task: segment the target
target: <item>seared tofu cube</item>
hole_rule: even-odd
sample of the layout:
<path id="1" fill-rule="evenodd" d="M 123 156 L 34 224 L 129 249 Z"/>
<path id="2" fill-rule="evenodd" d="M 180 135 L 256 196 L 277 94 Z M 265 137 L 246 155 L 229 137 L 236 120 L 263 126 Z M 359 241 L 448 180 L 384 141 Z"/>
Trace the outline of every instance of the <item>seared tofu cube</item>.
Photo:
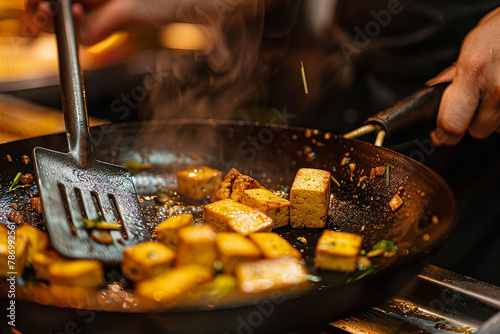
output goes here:
<path id="1" fill-rule="evenodd" d="M 29 241 L 27 237 L 18 235 L 1 223 L 0 227 L 0 276 L 6 277 L 14 275 L 17 277 L 22 277 L 27 261 Z M 15 273 L 17 274 L 10 274 Z"/>
<path id="2" fill-rule="evenodd" d="M 255 293 L 285 288 L 295 286 L 307 282 L 307 278 L 308 272 L 306 267 L 298 259 L 291 257 L 281 257 L 273 259 L 265 259 L 252 262 L 246 262 L 238 264 L 235 270 L 235 274 L 238 284 L 238 288 L 241 292 L 248 293 Z"/>
<path id="3" fill-rule="evenodd" d="M 128 247 L 123 251 L 123 259 L 121 263 L 121 267 L 123 274 L 135 281 L 138 281 L 153 277 L 170 268 L 175 257 L 175 253 L 173 250 L 161 243 L 151 241 L 147 241 L 142 243 Z"/>
<path id="4" fill-rule="evenodd" d="M 259 259 L 261 255 L 261 253 L 257 246 L 245 236 L 235 233 L 223 233 L 225 232 L 217 234 L 216 244 L 222 264 L 222 268 L 224 273 L 232 274 L 237 263 L 252 261 Z"/>
<path id="5" fill-rule="evenodd" d="M 63 261 L 68 260 L 60 254 L 54 250 L 44 250 L 46 251 L 41 251 L 34 254 L 32 260 L 32 265 L 35 272 L 36 279 L 48 281 L 49 277 L 48 272 L 50 266 L 54 263 L 59 261 Z"/>
<path id="6" fill-rule="evenodd" d="M 315 252 L 315 263 L 316 267 L 329 270 L 345 272 L 355 271 L 358 262 L 358 258 L 362 245 L 363 237 L 359 235 L 352 233 L 329 230 L 325 230 L 318 241 Z"/>
<path id="7" fill-rule="evenodd" d="M 172 269 L 152 278 L 141 281 L 137 284 L 135 290 L 136 294 L 142 297 L 159 302 L 170 302 L 182 295 L 188 290 L 200 283 L 207 282 L 213 278 L 213 269 L 204 266 L 192 265 L 187 265 Z"/>
<path id="8" fill-rule="evenodd" d="M 270 232 L 262 232 L 258 233 L 250 234 L 249 239 L 254 242 L 263 254 L 265 258 L 275 258 L 285 256 L 290 256 L 298 259 L 302 259 L 302 254 L 299 250 L 294 247 L 285 239 L 276 233 Z"/>
<path id="9" fill-rule="evenodd" d="M 242 194 L 239 201 L 244 204 L 256 209 L 264 213 L 273 220 L 273 228 L 285 226 L 289 224 L 290 206 L 290 202 L 283 198 L 264 188 L 260 188 L 256 189 L 245 190 Z"/>
<path id="10" fill-rule="evenodd" d="M 21 237 L 26 237 L 29 241 L 27 253 L 27 262 L 31 264 L 34 254 L 40 251 L 47 249 L 49 242 L 48 234 L 45 232 L 39 230 L 33 226 L 28 224 L 24 224 L 19 226 L 16 230 L 16 238 Z"/>
<path id="11" fill-rule="evenodd" d="M 226 175 L 221 183 L 220 187 L 217 191 L 215 196 L 215 200 L 220 200 L 228 198 L 238 201 L 243 191 L 250 189 L 261 188 L 261 185 L 254 179 L 247 175 L 242 174 L 233 167 Z"/>
<path id="12" fill-rule="evenodd" d="M 182 266 L 190 264 L 195 264 L 204 266 L 213 267 L 213 263 L 217 258 L 217 252 L 215 244 L 216 234 L 210 226 L 206 225 L 194 226 L 182 228 L 179 232 L 178 254 L 177 255 L 176 266 Z"/>
<path id="13" fill-rule="evenodd" d="M 291 188 L 290 195 L 291 208 L 290 209 L 290 224 L 295 227 L 323 228 L 326 222 L 330 200 L 330 181 L 331 173 L 323 170 L 308 168 L 301 168 L 297 173 Z"/>
<path id="14" fill-rule="evenodd" d="M 179 214 L 179 215 L 168 218 L 158 225 L 155 230 L 157 234 L 157 239 L 158 241 L 175 250 L 177 249 L 178 241 L 178 232 L 180 228 L 194 225 L 193 224 L 193 215 L 189 214 Z"/>
<path id="15" fill-rule="evenodd" d="M 272 219 L 260 211 L 230 199 L 226 199 L 206 205 L 203 209 L 203 223 L 211 225 L 217 232 L 225 232 L 234 231 L 239 233 L 245 235 L 260 231 L 269 231 L 272 229 L 273 223 Z"/>
<path id="16" fill-rule="evenodd" d="M 187 197 L 196 200 L 202 200 L 214 196 L 219 188 L 222 181 L 222 173 L 219 171 L 208 167 L 202 166 L 179 172 L 177 174 L 178 192 Z"/>
<path id="17" fill-rule="evenodd" d="M 77 260 L 67 260 L 57 261 L 48 266 L 48 281 L 52 284 L 89 288 L 102 286 L 104 283 L 104 271 L 102 263 L 97 260 Z"/>

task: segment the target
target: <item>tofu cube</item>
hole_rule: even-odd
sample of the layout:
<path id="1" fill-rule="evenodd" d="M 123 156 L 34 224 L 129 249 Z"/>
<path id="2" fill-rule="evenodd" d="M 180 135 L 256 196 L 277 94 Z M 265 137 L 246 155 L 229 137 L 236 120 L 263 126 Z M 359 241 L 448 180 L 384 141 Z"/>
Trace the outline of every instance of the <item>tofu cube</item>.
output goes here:
<path id="1" fill-rule="evenodd" d="M 153 277 L 170 268 L 176 254 L 173 250 L 161 243 L 151 241 L 147 241 L 142 243 L 128 247 L 123 251 L 123 259 L 121 263 L 121 267 L 123 274 L 135 281 L 138 281 Z"/>
<path id="2" fill-rule="evenodd" d="M 362 245 L 363 237 L 359 235 L 352 233 L 329 230 L 325 230 L 318 241 L 315 252 L 315 263 L 316 267 L 334 271 L 348 272 L 353 271 L 357 268 L 358 258 Z"/>
<path id="3" fill-rule="evenodd" d="M 246 293 L 255 293 L 291 287 L 301 284 L 306 283 L 308 272 L 306 267 L 298 259 L 291 257 L 280 257 L 273 259 L 265 259 L 252 262 L 244 262 L 236 266 L 235 273 L 237 280 L 239 291 Z"/>
<path id="4" fill-rule="evenodd" d="M 194 225 L 193 224 L 193 215 L 189 214 L 179 214 L 179 215 L 168 218 L 161 223 L 156 227 L 155 231 L 157 235 L 157 240 L 162 243 L 174 250 L 178 249 L 177 248 L 178 242 L 178 232 L 180 228 Z"/>
<path id="5" fill-rule="evenodd" d="M 298 249 L 294 247 L 285 239 L 276 233 L 270 232 L 263 232 L 259 233 L 250 234 L 249 239 L 254 242 L 263 254 L 265 258 L 274 258 L 286 256 L 290 256 L 298 259 L 302 259 L 302 253 Z"/>
<path id="6" fill-rule="evenodd" d="M 290 195 L 291 208 L 290 209 L 290 224 L 295 227 L 323 228 L 326 222 L 330 200 L 330 181 L 331 173 L 323 170 L 308 168 L 301 168 L 297 173 L 291 188 Z"/>
<path id="7" fill-rule="evenodd" d="M 283 227 L 289 224 L 290 208 L 290 202 L 283 198 L 264 188 L 260 188 L 256 189 L 245 190 L 240 198 L 240 202 L 253 208 L 257 209 L 265 214 L 273 220 L 273 228 Z"/>
<path id="8" fill-rule="evenodd" d="M 63 261 L 68 260 L 60 254 L 54 250 L 44 250 L 46 251 L 41 251 L 34 254 L 32 258 L 32 265 L 35 272 L 35 276 L 40 280 L 48 281 L 49 279 L 48 271 L 50 266 L 54 263 L 59 261 Z"/>
<path id="9" fill-rule="evenodd" d="M 272 229 L 273 223 L 272 219 L 260 211 L 230 199 L 225 199 L 204 206 L 203 211 L 203 223 L 211 225 L 217 232 L 227 232 L 234 231 L 244 235 L 248 235 L 255 232 L 264 231 L 269 231 Z"/>
<path id="10" fill-rule="evenodd" d="M 261 186 L 256 180 L 251 177 L 247 175 L 242 174 L 233 167 L 226 175 L 222 181 L 220 187 L 217 191 L 215 196 L 215 200 L 220 200 L 228 198 L 238 201 L 243 191 L 250 189 L 261 188 Z"/>
<path id="11" fill-rule="evenodd" d="M 188 265 L 172 269 L 152 278 L 141 281 L 135 286 L 135 293 L 141 297 L 159 302 L 170 302 L 182 295 L 188 290 L 200 283 L 207 282 L 213 278 L 213 270 L 207 267 L 194 265 Z"/>
<path id="12" fill-rule="evenodd" d="M 104 271 L 102 263 L 97 260 L 77 260 L 65 260 L 57 261 L 48 266 L 48 281 L 52 284 L 64 285 L 71 286 L 88 288 L 99 287 L 104 284 Z"/>
<path id="13" fill-rule="evenodd" d="M 194 264 L 211 267 L 212 269 L 214 261 L 217 259 L 217 252 L 215 244 L 216 234 L 210 226 L 206 225 L 200 226 L 193 226 L 180 229 L 178 234 L 179 238 L 178 251 L 176 263 L 177 267 L 190 264 Z"/>
<path id="14" fill-rule="evenodd" d="M 239 263 L 258 260 L 261 256 L 261 253 L 257 246 L 245 236 L 235 233 L 223 233 L 225 232 L 217 234 L 216 245 L 221 258 L 223 273 L 232 274 L 236 265 Z"/>
<path id="15" fill-rule="evenodd" d="M 177 174 L 178 192 L 187 197 L 196 200 L 202 200 L 214 196 L 219 188 L 222 181 L 222 173 L 219 171 L 208 167 L 202 166 L 179 172 Z"/>
<path id="16" fill-rule="evenodd" d="M 15 277 L 22 277 L 27 261 L 29 241 L 27 237 L 18 235 L 13 230 L 9 229 L 4 225 L 0 223 L 0 276 L 5 277 L 13 275 L 9 273 L 16 273 Z"/>
<path id="17" fill-rule="evenodd" d="M 27 262 L 31 264 L 34 254 L 48 248 L 49 242 L 48 234 L 45 232 L 39 230 L 35 227 L 31 225 L 25 224 L 21 224 L 16 230 L 16 237 L 26 237 L 29 242 L 27 252 Z"/>

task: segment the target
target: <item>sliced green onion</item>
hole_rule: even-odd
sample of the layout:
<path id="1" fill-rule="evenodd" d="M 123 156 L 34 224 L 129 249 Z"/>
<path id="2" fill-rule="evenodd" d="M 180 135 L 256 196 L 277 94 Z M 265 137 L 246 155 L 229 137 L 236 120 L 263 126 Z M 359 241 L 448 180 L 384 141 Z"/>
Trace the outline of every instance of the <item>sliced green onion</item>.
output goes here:
<path id="1" fill-rule="evenodd" d="M 13 190 L 14 188 L 15 190 L 15 186 L 17 186 L 22 175 L 22 173 L 20 172 L 18 172 L 13 180 L 11 185 L 8 190 L 9 191 Z"/>

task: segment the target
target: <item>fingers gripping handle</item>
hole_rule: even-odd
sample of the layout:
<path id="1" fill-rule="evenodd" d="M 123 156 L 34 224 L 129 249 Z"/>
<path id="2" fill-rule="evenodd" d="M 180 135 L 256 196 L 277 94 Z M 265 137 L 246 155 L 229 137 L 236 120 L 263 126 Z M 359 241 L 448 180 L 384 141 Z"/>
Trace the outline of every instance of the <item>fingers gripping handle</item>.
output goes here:
<path id="1" fill-rule="evenodd" d="M 365 124 L 372 124 L 381 127 L 386 133 L 386 142 L 399 143 L 414 139 L 426 134 L 433 130 L 435 127 L 437 115 L 442 94 L 449 83 L 441 83 L 430 87 L 426 87 L 401 100 L 393 106 L 367 119 Z"/>
<path id="2" fill-rule="evenodd" d="M 59 61 L 59 72 L 62 102 L 69 152 L 77 161 L 81 167 L 86 166 L 89 160 L 94 158 L 90 139 L 85 98 L 82 77 L 79 63 L 78 50 L 78 46 L 76 39 L 71 7 L 72 3 L 71 0 L 52 0 L 53 13 L 54 19 L 54 28 L 57 40 Z"/>

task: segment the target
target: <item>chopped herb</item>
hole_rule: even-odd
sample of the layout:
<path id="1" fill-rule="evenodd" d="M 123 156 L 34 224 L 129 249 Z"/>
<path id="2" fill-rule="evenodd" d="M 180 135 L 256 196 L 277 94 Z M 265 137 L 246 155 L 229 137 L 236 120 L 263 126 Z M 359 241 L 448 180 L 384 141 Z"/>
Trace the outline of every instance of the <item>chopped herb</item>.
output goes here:
<path id="1" fill-rule="evenodd" d="M 389 187 L 390 183 L 390 176 L 389 171 L 389 167 L 387 164 L 386 169 L 386 186 Z"/>
<path id="2" fill-rule="evenodd" d="M 129 161 L 124 164 L 124 167 L 128 169 L 132 174 L 137 173 L 145 169 L 151 168 L 151 164 L 145 164 L 134 161 Z"/>
<path id="3" fill-rule="evenodd" d="M 307 82 L 305 74 L 305 71 L 302 60 L 301 62 L 301 74 L 303 82 L 305 94 L 307 95 L 308 93 L 308 89 Z"/>
<path id="4" fill-rule="evenodd" d="M 382 240 L 373 245 L 372 250 L 372 251 L 381 249 L 385 251 L 388 251 L 393 252 L 397 251 L 397 245 L 393 241 L 387 240 Z"/>
<path id="5" fill-rule="evenodd" d="M 16 186 L 17 186 L 22 175 L 22 173 L 20 172 L 18 172 L 12 182 L 11 186 L 10 186 L 8 191 L 14 190 Z"/>
<path id="6" fill-rule="evenodd" d="M 297 237 L 297 239 L 300 243 L 307 244 L 307 241 L 305 237 Z"/>
<path id="7" fill-rule="evenodd" d="M 91 229 L 112 230 L 120 230 L 121 226 L 120 224 L 107 222 L 100 216 L 99 216 L 94 219 L 91 220 L 87 218 L 82 218 L 81 221 L 83 221 L 85 229 Z"/>
<path id="8" fill-rule="evenodd" d="M 336 187 L 340 187 L 340 183 L 337 181 L 333 175 L 331 175 L 331 180 L 338 186 Z"/>
<path id="9" fill-rule="evenodd" d="M 347 283 L 349 283 L 353 281 L 358 280 L 367 276 L 375 273 L 378 271 L 375 267 L 371 266 L 372 267 L 369 267 L 361 274 L 355 278 L 351 278 L 347 280 Z"/>

